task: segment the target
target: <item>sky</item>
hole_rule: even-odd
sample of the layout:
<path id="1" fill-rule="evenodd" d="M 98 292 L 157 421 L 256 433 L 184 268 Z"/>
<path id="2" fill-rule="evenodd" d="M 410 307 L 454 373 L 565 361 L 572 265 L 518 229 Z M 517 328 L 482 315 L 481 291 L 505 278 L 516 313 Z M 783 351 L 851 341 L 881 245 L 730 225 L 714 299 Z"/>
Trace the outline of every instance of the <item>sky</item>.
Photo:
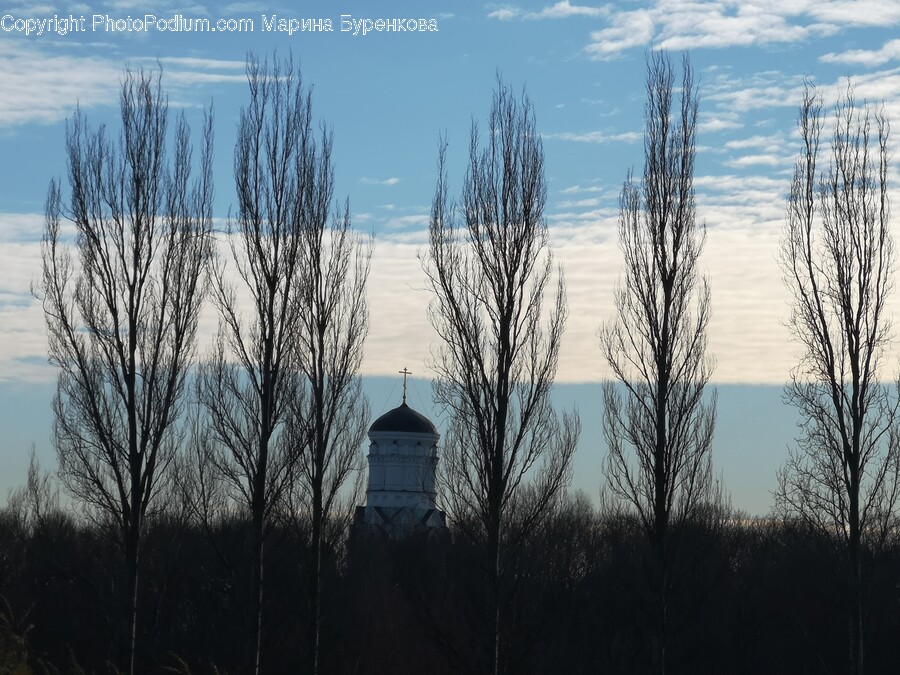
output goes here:
<path id="1" fill-rule="evenodd" d="M 763 515 L 771 508 L 776 473 L 796 432 L 796 414 L 782 404 L 782 388 L 800 353 L 784 325 L 790 307 L 776 258 L 784 220 L 784 202 L 798 145 L 796 117 L 805 82 L 817 85 L 829 103 L 852 82 L 855 96 L 882 105 L 889 118 L 900 119 L 900 2 L 827 0 L 664 0 L 599 4 L 545 0 L 506 4 L 437 0 L 342 0 L 188 5 L 158 0 L 121 0 L 95 3 L 4 5 L 0 24 L 0 497 L 24 479 L 31 444 L 46 468 L 54 467 L 50 409 L 56 373 L 47 362 L 43 313 L 29 289 L 39 274 L 43 208 L 50 179 L 65 177 L 65 121 L 79 105 L 91 123 L 116 129 L 118 97 L 124 68 L 161 68 L 172 112 L 185 115 L 198 131 L 204 106 L 213 105 L 215 120 L 215 217 L 223 223 L 234 202 L 232 163 L 236 121 L 247 100 L 246 55 L 294 57 L 313 93 L 313 116 L 333 130 L 337 196 L 349 199 L 354 227 L 374 234 L 376 244 L 368 290 L 372 318 L 362 371 L 374 416 L 398 403 L 400 368 L 413 370 L 412 404 L 442 423 L 431 401 L 429 363 L 438 343 L 425 314 L 430 299 L 421 266 L 440 137 L 446 136 L 451 194 L 462 182 L 471 123 L 486 121 L 497 77 L 530 97 L 543 141 L 548 192 L 546 215 L 555 258 L 565 269 L 569 314 L 554 398 L 561 407 L 577 407 L 585 425 L 575 463 L 574 486 L 596 498 L 603 480 L 600 382 L 609 375 L 598 348 L 597 329 L 613 317 L 613 290 L 622 270 L 616 235 L 619 191 L 629 171 L 641 174 L 646 55 L 652 50 L 687 51 L 698 81 L 700 108 L 695 184 L 699 217 L 707 224 L 707 241 L 700 263 L 713 295 L 708 347 L 717 362 L 712 382 L 719 390 L 714 462 L 739 509 Z M 377 31 L 378 20 L 402 20 L 405 31 Z M 216 32 L 183 31 L 195 19 L 207 19 Z M 885 357 L 885 378 L 898 371 L 897 350 Z M 303 20 L 332 31 L 303 31 Z M 202 335 L 199 350 L 207 349 L 211 335 Z"/>

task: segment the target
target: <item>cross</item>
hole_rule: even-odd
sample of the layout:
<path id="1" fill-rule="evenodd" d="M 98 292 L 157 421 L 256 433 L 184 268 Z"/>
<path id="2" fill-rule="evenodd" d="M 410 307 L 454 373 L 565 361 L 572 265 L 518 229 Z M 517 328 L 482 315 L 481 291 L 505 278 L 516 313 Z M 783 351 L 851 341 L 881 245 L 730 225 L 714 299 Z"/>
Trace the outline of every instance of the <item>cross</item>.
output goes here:
<path id="1" fill-rule="evenodd" d="M 407 392 L 407 376 L 412 374 L 412 372 L 406 369 L 405 365 L 403 370 L 398 372 L 403 375 L 403 404 L 406 404 Z"/>

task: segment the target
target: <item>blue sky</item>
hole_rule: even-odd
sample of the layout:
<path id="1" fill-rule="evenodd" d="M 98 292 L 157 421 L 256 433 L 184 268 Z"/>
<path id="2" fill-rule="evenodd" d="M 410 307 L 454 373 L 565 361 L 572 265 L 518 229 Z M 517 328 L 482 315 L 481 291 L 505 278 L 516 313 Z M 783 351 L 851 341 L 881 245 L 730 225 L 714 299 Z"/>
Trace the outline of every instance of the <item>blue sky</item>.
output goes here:
<path id="1" fill-rule="evenodd" d="M 699 213 L 709 228 L 702 266 L 710 281 L 713 309 L 709 346 L 718 361 L 714 379 L 720 387 L 715 459 L 738 507 L 758 514 L 769 510 L 774 477 L 794 433 L 794 413 L 781 405 L 780 389 L 798 355 L 783 325 L 789 306 L 775 259 L 796 141 L 794 121 L 805 78 L 817 84 L 830 102 L 852 77 L 857 98 L 881 102 L 894 121 L 900 119 L 900 1 L 803 0 L 622 2 L 609 4 L 539 1 L 517 3 L 344 1 L 304 2 L 301 9 L 276 3 L 242 2 L 220 7 L 120 0 L 66 5 L 7 5 L 0 26 L 0 400 L 0 495 L 24 479 L 28 447 L 33 440 L 46 467 L 54 463 L 48 437 L 54 372 L 47 364 L 42 313 L 28 291 L 38 272 L 43 203 L 50 178 L 65 175 L 64 123 L 79 102 L 91 122 L 115 125 L 122 68 L 162 65 L 171 106 L 199 127 L 201 106 L 214 103 L 216 123 L 216 217 L 224 219 L 233 200 L 231 169 L 235 122 L 246 97 L 245 54 L 295 56 L 313 93 L 314 115 L 333 128 L 338 196 L 348 196 L 355 226 L 376 233 L 376 248 L 369 288 L 372 320 L 363 369 L 374 412 L 391 407 L 396 371 L 406 366 L 425 379 L 434 336 L 424 313 L 429 299 L 417 254 L 423 250 L 440 133 L 448 135 L 450 183 L 461 183 L 471 119 L 485 120 L 498 72 L 511 86 L 528 90 L 543 138 L 549 191 L 546 215 L 557 259 L 565 266 L 571 316 L 560 363 L 558 399 L 578 406 L 586 423 L 576 463 L 576 486 L 596 495 L 603 453 L 598 382 L 607 374 L 595 339 L 599 325 L 612 317 L 612 290 L 621 269 L 615 231 L 619 188 L 629 169 L 641 170 L 645 56 L 649 49 L 688 50 L 699 81 L 701 107 L 696 180 Z M 105 31 L 106 19 L 143 19 L 147 13 L 161 18 L 253 19 L 253 32 Z M 437 31 L 368 32 L 341 31 L 343 15 L 359 19 L 431 19 Z M 85 17 L 85 32 L 25 34 L 16 28 L 51 17 Z M 333 31 L 284 33 L 264 29 L 270 18 L 331 20 Z M 897 370 L 896 350 L 885 358 L 885 377 Z M 428 384 L 421 380 L 422 408 L 430 405 Z M 211 314 L 203 322 L 208 332 L 216 322 Z M 104 17 L 93 30 L 94 14 Z"/>

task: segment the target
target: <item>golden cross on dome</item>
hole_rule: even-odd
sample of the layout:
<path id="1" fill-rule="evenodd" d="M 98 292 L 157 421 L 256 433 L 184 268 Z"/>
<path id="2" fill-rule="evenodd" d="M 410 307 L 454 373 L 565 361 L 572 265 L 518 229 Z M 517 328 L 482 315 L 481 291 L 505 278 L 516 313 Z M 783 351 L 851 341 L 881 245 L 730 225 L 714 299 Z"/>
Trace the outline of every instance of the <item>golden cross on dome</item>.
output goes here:
<path id="1" fill-rule="evenodd" d="M 403 370 L 398 372 L 403 375 L 403 404 L 406 404 L 407 394 L 407 376 L 412 374 L 412 372 L 406 369 L 405 365 Z"/>

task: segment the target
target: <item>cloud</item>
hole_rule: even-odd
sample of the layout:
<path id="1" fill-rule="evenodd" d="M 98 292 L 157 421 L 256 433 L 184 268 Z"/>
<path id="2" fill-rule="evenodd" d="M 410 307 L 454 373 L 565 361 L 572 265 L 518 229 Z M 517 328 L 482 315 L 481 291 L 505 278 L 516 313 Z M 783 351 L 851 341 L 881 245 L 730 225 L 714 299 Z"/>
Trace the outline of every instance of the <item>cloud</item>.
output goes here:
<path id="1" fill-rule="evenodd" d="M 611 15 L 608 27 L 591 33 L 590 37 L 591 41 L 585 51 L 591 57 L 598 60 L 607 60 L 618 57 L 620 53 L 628 49 L 647 45 L 653 38 L 656 25 L 654 14 L 650 11 L 642 9 L 629 12 L 623 12 Z"/>
<path id="2" fill-rule="evenodd" d="M 895 0 L 832 0 L 823 2 L 810 1 L 801 3 L 806 9 L 811 17 L 821 22 L 829 25 L 858 26 L 870 26 L 884 28 L 900 23 L 900 3 Z"/>
<path id="3" fill-rule="evenodd" d="M 767 136 L 758 135 L 746 138 L 732 140 L 725 143 L 723 147 L 729 149 L 764 148 L 773 151 L 784 147 L 784 138 L 780 133 Z"/>
<path id="4" fill-rule="evenodd" d="M 122 67 L 99 58 L 44 53 L 18 40 L 1 40 L 0 45 L 0 79 L 3 83 L 3 94 L 0 98 L 0 126 L 10 127 L 32 122 L 53 123 L 71 115 L 77 104 L 84 108 L 117 104 Z"/>
<path id="5" fill-rule="evenodd" d="M 738 122 L 748 111 L 770 108 L 791 107 L 798 105 L 802 98 L 805 83 L 802 75 L 787 75 L 778 71 L 766 71 L 742 78 L 724 74 L 704 84 L 704 101 L 713 105 L 714 109 L 710 114 Z"/>
<path id="6" fill-rule="evenodd" d="M 717 360 L 712 380 L 719 383 L 782 384 L 796 360 L 796 352 L 782 323 L 787 311 L 786 296 L 775 256 L 779 246 L 784 200 L 776 200 L 772 207 L 757 211 L 756 207 L 717 200 L 710 202 L 698 199 L 699 217 L 717 216 L 710 225 L 700 265 L 709 280 L 712 296 L 712 316 L 709 328 L 709 351 Z M 566 277 L 569 315 L 560 358 L 558 380 L 562 382 L 598 381 L 612 376 L 599 351 L 597 332 L 602 323 L 615 319 L 614 292 L 623 270 L 616 232 L 616 215 L 601 212 L 590 218 L 550 227 L 555 260 L 563 265 Z"/>
<path id="7" fill-rule="evenodd" d="M 790 164 L 790 158 L 786 158 L 775 154 L 751 154 L 727 160 L 723 162 L 726 167 L 739 168 L 751 166 L 765 166 L 774 167 L 786 165 Z"/>
<path id="8" fill-rule="evenodd" d="M 44 225 L 44 216 L 37 214 L 0 214 L 0 345 L 4 345 L 0 353 L 0 380 L 49 381 L 56 375 L 47 363 L 47 345 L 44 327 L 44 318 L 40 302 L 31 295 L 31 285 L 38 280 L 41 267 L 40 240 Z"/>
<path id="9" fill-rule="evenodd" d="M 702 175 L 696 176 L 698 214 L 707 224 L 707 240 L 700 265 L 710 282 L 713 310 L 709 331 L 710 351 L 717 359 L 714 382 L 781 384 L 798 358 L 782 322 L 788 313 L 787 296 L 776 261 L 782 227 L 787 180 L 757 175 Z M 547 215 L 555 260 L 564 267 L 570 314 L 560 356 L 558 382 L 597 382 L 609 375 L 596 343 L 598 327 L 615 316 L 614 290 L 622 272 L 616 232 L 618 215 L 614 194 L 600 194 L 577 185 L 568 195 L 584 190 L 598 198 L 559 205 L 568 211 Z M 427 318 L 427 307 L 432 298 L 419 256 L 427 250 L 427 215 L 408 215 L 397 220 L 403 231 L 382 230 L 376 244 L 367 291 L 370 314 L 370 329 L 361 373 L 367 375 L 394 374 L 398 363 L 423 370 L 440 343 Z M 43 314 L 39 302 L 30 296 L 29 287 L 40 267 L 39 239 L 44 217 L 37 214 L 0 214 L 0 377 L 7 380 L 52 381 L 56 371 L 46 363 L 46 341 Z M 198 344 L 201 352 L 209 346 L 216 324 L 215 312 L 208 307 L 202 318 Z"/>
<path id="10" fill-rule="evenodd" d="M 375 179 L 367 177 L 361 177 L 359 180 L 360 183 L 367 185 L 371 185 L 392 186 L 397 184 L 400 182 L 400 178 L 396 177 L 390 177 L 386 179 Z"/>
<path id="11" fill-rule="evenodd" d="M 522 12 L 519 8 L 511 6 L 505 5 L 497 8 L 488 13 L 487 17 L 493 19 L 504 21 L 512 20 L 519 17 Z"/>
<path id="12" fill-rule="evenodd" d="M 736 157 L 732 156 L 722 162 L 724 166 L 732 168 L 744 168 L 753 166 L 778 167 L 786 168 L 792 165 L 793 160 L 790 151 L 790 143 L 782 133 L 768 135 L 757 135 L 745 138 L 733 139 L 721 146 L 722 152 L 743 151 L 751 151 Z"/>
<path id="13" fill-rule="evenodd" d="M 418 227 L 426 227 L 430 221 L 430 216 L 423 214 L 410 215 L 393 217 L 386 220 L 385 226 L 390 229 L 406 229 Z"/>
<path id="14" fill-rule="evenodd" d="M 642 139 L 642 132 L 625 132 L 610 134 L 600 131 L 594 131 L 590 132 L 582 133 L 565 132 L 542 134 L 542 138 L 547 139 L 553 139 L 576 142 L 599 144 L 613 142 L 621 142 L 632 143 Z"/>
<path id="15" fill-rule="evenodd" d="M 886 42 L 879 50 L 851 50 L 839 53 L 828 53 L 820 57 L 820 61 L 828 63 L 859 65 L 867 67 L 874 67 L 883 65 L 891 61 L 900 60 L 900 38 Z"/>
<path id="16" fill-rule="evenodd" d="M 192 57 L 160 57 L 159 60 L 164 66 L 168 64 L 189 68 L 202 69 L 213 69 L 232 70 L 236 69 L 243 72 L 246 68 L 246 62 L 237 60 L 208 59 Z"/>
<path id="17" fill-rule="evenodd" d="M 775 6 L 765 10 L 754 4 L 742 5 L 735 14 L 724 13 L 717 4 L 707 3 L 687 6 L 680 11 L 657 15 L 660 29 L 656 36 L 656 46 L 661 49 L 676 50 L 703 48 L 718 48 L 800 42 L 819 31 L 813 26 L 790 24 Z"/>
<path id="18" fill-rule="evenodd" d="M 563 194 L 598 193 L 604 191 L 604 188 L 598 185 L 584 186 L 577 184 L 563 189 L 559 192 Z"/>
<path id="19" fill-rule="evenodd" d="M 900 24 L 900 3 L 869 0 L 854 2 L 847 0 L 793 0 L 789 2 L 778 0 L 757 0 L 749 3 L 738 0 L 703 0 L 692 2 L 673 2 L 669 0 L 656 0 L 650 6 L 637 9 L 620 9 L 609 13 L 606 27 L 591 33 L 586 52 L 592 59 L 605 60 L 617 58 L 626 50 L 651 45 L 655 48 L 672 50 L 800 43 L 814 37 L 834 35 L 854 27 L 875 26 L 886 28 Z"/>
<path id="20" fill-rule="evenodd" d="M 601 202 L 599 198 L 587 198 L 585 199 L 564 201 L 559 204 L 559 208 L 566 209 L 577 208 L 594 207 L 599 206 Z"/>
<path id="21" fill-rule="evenodd" d="M 746 126 L 753 128 L 771 127 L 770 117 L 753 122 L 753 113 L 763 110 L 789 109 L 792 117 L 802 99 L 806 83 L 802 74 L 788 74 L 777 71 L 763 71 L 747 77 L 738 77 L 727 71 L 721 73 L 709 73 L 703 84 L 703 102 L 709 112 L 706 118 L 702 115 L 699 131 L 703 133 Z M 732 154 L 737 150 L 758 150 L 742 158 L 731 157 L 724 165 L 735 168 L 756 165 L 789 167 L 793 151 L 784 152 L 793 142 L 795 132 L 791 131 L 778 134 L 752 136 L 742 139 L 731 138 L 728 142 L 715 145 L 719 152 Z M 867 100 L 884 106 L 886 117 L 896 119 L 900 116 L 900 66 L 886 69 L 877 69 L 854 75 L 850 80 L 857 101 Z M 848 79 L 842 75 L 833 79 L 815 83 L 826 106 L 830 106 L 840 97 L 846 94 Z M 825 136 L 829 135 L 832 118 L 830 113 L 825 116 Z"/>
<path id="22" fill-rule="evenodd" d="M 737 77 L 727 72 L 704 79 L 703 92 L 704 105 L 709 109 L 709 120 L 722 120 L 732 128 L 743 127 L 746 119 L 756 111 L 789 108 L 793 113 L 802 100 L 806 82 L 802 74 L 786 74 L 779 71 L 763 71 L 748 77 Z M 878 102 L 879 107 L 882 103 L 886 117 L 896 119 L 900 116 L 900 66 L 886 69 L 876 69 L 859 74 L 854 74 L 850 80 L 857 101 Z M 826 106 L 830 106 L 847 92 L 848 80 L 843 76 L 837 76 L 834 80 L 814 82 Z M 767 150 L 768 154 L 781 154 L 780 147 L 787 143 L 787 137 L 772 137 Z M 700 126 L 700 132 L 716 131 L 716 127 L 708 128 L 703 120 Z M 726 145 L 718 146 L 724 150 L 737 148 L 733 141 Z M 827 133 L 832 120 L 831 115 L 827 113 L 825 120 Z M 768 120 L 763 120 L 762 126 L 768 125 Z"/>
<path id="23" fill-rule="evenodd" d="M 613 205 L 601 208 L 594 208 L 587 211 L 572 211 L 549 213 L 547 219 L 553 227 L 568 227 L 570 228 L 582 226 L 587 222 L 607 219 L 617 217 L 618 210 Z"/>
<path id="24" fill-rule="evenodd" d="M 71 115 L 77 106 L 85 109 L 118 105 L 123 69 L 120 61 L 57 51 L 53 51 L 18 40 L 1 40 L 0 45 L 0 79 L 3 83 L 3 95 L 0 99 L 0 127 L 11 127 L 31 123 L 48 124 L 60 121 Z M 233 72 L 244 69 L 244 62 L 232 60 L 166 57 L 158 60 L 164 68 L 163 81 L 173 106 L 189 106 L 197 96 L 194 86 L 210 83 L 227 82 L 242 83 L 246 81 L 245 74 Z M 131 65 L 156 70 L 157 57 L 132 58 Z"/>
<path id="25" fill-rule="evenodd" d="M 539 11 L 528 12 L 515 5 L 500 5 L 488 13 L 488 18 L 504 21 L 519 19 L 532 20 L 555 19 L 562 19 L 579 16 L 588 17 L 600 17 L 607 16 L 611 10 L 607 7 L 572 5 L 569 0 L 561 0 Z"/>
<path id="26" fill-rule="evenodd" d="M 545 8 L 538 12 L 531 12 L 524 15 L 525 19 L 558 19 L 576 16 L 599 17 L 608 15 L 610 10 L 606 7 L 583 6 L 573 5 L 567 0 L 561 0 L 553 5 Z"/>
<path id="27" fill-rule="evenodd" d="M 736 118 L 736 114 L 730 113 L 701 113 L 697 128 L 698 133 L 714 133 L 741 128 L 743 126 Z"/>

